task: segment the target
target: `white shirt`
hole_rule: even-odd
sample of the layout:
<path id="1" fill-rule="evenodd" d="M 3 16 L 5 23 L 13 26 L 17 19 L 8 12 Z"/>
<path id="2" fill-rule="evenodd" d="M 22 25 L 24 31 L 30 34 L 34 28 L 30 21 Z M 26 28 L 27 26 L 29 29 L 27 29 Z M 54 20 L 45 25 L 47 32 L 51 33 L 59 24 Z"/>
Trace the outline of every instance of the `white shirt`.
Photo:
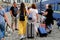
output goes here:
<path id="1" fill-rule="evenodd" d="M 32 19 L 36 20 L 37 19 L 36 14 L 38 14 L 38 10 L 36 9 L 34 9 L 30 8 L 29 11 L 30 9 L 30 13 L 32 17 Z"/>

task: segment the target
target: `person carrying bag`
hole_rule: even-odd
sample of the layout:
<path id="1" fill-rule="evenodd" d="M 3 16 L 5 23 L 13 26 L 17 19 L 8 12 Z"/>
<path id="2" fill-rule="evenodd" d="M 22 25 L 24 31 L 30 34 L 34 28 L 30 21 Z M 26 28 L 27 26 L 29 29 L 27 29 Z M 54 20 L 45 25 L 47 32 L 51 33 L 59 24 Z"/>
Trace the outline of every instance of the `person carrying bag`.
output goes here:
<path id="1" fill-rule="evenodd" d="M 25 20 L 27 20 L 26 13 L 25 4 L 23 3 L 21 3 L 20 12 L 18 22 L 18 33 L 20 37 L 20 39 L 21 39 L 25 38 L 26 30 L 27 21 Z"/>

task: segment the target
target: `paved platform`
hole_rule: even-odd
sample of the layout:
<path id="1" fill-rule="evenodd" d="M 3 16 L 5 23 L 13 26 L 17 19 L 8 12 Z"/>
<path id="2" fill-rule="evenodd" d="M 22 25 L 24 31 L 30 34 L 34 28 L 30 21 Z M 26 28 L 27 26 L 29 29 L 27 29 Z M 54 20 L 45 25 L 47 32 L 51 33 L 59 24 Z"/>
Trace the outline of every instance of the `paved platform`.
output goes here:
<path id="1" fill-rule="evenodd" d="M 56 23 L 56 21 L 54 21 L 54 25 L 52 26 L 53 28 L 52 33 L 47 36 L 48 37 L 42 37 L 44 38 L 40 37 L 37 37 L 33 39 L 27 39 L 27 38 L 23 40 L 60 40 L 60 31 L 57 26 Z M 18 31 L 14 31 L 10 36 L 6 37 L 5 36 L 5 40 L 21 40 L 19 38 Z M 8 17 L 10 18 L 12 17 Z M 9 15 L 8 14 L 8 16 L 9 16 Z M 11 20 L 12 19 L 10 19 L 10 20 Z"/>

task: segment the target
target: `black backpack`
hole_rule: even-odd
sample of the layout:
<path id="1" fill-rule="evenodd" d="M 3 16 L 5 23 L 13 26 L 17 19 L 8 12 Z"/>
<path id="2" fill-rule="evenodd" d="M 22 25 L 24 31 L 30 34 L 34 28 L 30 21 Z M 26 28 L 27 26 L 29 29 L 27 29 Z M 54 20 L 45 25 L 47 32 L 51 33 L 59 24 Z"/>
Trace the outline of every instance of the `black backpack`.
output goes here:
<path id="1" fill-rule="evenodd" d="M 25 13 L 24 12 L 20 12 L 20 13 L 19 17 L 20 21 L 25 21 Z"/>

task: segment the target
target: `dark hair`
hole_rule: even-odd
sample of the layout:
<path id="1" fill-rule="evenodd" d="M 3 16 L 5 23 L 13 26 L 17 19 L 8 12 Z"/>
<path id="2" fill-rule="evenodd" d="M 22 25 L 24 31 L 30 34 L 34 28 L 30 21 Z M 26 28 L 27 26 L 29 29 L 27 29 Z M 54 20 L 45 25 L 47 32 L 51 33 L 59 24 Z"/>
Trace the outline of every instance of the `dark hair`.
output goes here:
<path id="1" fill-rule="evenodd" d="M 25 11 L 26 12 L 25 4 L 22 2 L 20 8 L 20 12 L 24 12 Z"/>
<path id="2" fill-rule="evenodd" d="M 32 7 L 28 7 L 28 11 L 30 8 Z"/>
<path id="3" fill-rule="evenodd" d="M 48 6 L 49 9 L 52 9 L 52 5 L 50 3 Z"/>
<path id="4" fill-rule="evenodd" d="M 33 3 L 31 7 L 34 9 L 36 9 L 36 5 L 34 4 Z"/>
<path id="5" fill-rule="evenodd" d="M 14 0 L 13 4 L 17 3 L 15 2 Z"/>

